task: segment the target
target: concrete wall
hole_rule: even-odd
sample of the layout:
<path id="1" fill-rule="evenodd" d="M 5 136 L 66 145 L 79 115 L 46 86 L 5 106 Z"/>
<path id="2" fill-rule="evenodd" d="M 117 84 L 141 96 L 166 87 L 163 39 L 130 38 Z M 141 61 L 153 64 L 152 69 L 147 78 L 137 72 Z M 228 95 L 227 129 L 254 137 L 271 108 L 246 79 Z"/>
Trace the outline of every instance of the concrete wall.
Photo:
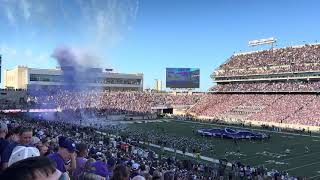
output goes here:
<path id="1" fill-rule="evenodd" d="M 27 87 L 28 73 L 28 68 L 23 66 L 19 66 L 11 70 L 6 70 L 4 76 L 4 88 L 21 89 L 26 89 Z"/>

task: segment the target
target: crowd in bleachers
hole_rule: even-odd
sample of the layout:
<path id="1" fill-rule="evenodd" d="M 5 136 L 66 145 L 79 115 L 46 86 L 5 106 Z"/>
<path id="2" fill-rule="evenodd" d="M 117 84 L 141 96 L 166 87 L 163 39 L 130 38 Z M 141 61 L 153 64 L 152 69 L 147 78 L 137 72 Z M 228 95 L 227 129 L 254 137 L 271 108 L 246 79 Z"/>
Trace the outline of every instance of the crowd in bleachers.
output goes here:
<path id="1" fill-rule="evenodd" d="M 84 110 L 93 111 L 95 115 L 129 114 L 140 115 L 152 114 L 152 107 L 164 105 L 168 106 L 175 105 L 190 105 L 188 112 L 197 115 L 224 119 L 235 111 L 240 112 L 245 110 L 245 115 L 242 120 L 250 120 L 293 124 L 300 123 L 298 124 L 320 126 L 320 119 L 313 113 L 306 113 L 318 108 L 320 104 L 315 103 L 319 97 L 316 95 L 281 94 L 218 94 L 196 95 L 176 95 L 157 93 L 135 92 L 115 92 L 111 93 L 91 91 L 73 92 L 62 91 L 64 92 L 55 95 L 45 96 L 35 96 L 31 101 L 42 108 L 50 104 L 63 110 L 71 110 L 77 113 Z M 302 113 L 306 117 L 302 118 Z M 239 89 L 234 91 L 240 91 Z"/>
<path id="2" fill-rule="evenodd" d="M 283 82 L 279 81 L 273 81 L 271 82 L 248 82 L 240 83 L 242 82 L 233 83 L 219 84 L 215 86 L 210 89 L 211 91 L 220 92 L 316 92 L 320 91 L 320 82 L 318 81 L 313 82 L 293 81 L 287 81 Z"/>
<path id="3" fill-rule="evenodd" d="M 259 110 L 255 112 L 247 113 L 243 120 L 253 120 L 257 121 L 270 122 L 294 124 L 310 125 L 315 126 L 320 126 L 320 119 L 318 115 L 318 109 L 320 109 L 320 97 L 317 95 L 281 94 L 276 94 L 272 95 L 268 94 L 214 94 L 210 95 L 206 95 L 206 97 L 201 99 L 196 105 L 189 109 L 189 113 L 193 113 L 197 115 L 207 116 L 212 117 L 219 118 L 223 118 L 228 116 L 232 110 L 240 106 L 243 107 L 258 109 Z"/>
<path id="4" fill-rule="evenodd" d="M 261 74 L 279 73 L 288 72 L 315 71 L 320 71 L 320 66 L 319 62 L 320 58 L 320 44 L 314 45 L 305 45 L 297 47 L 288 47 L 284 48 L 274 49 L 265 50 L 257 52 L 242 54 L 232 56 L 226 63 L 221 65 L 215 73 L 216 76 L 231 76 L 238 75 Z"/>
<path id="5" fill-rule="evenodd" d="M 151 107 L 161 106 L 184 105 L 193 105 L 200 99 L 201 95 L 173 95 L 165 93 L 134 92 L 113 92 L 91 91 L 79 91 L 75 92 L 69 91 L 59 91 L 58 93 L 51 95 L 34 96 L 30 96 L 28 101 L 31 102 L 37 106 L 48 107 L 58 107 L 63 110 L 68 109 L 75 109 L 93 108 L 99 110 L 104 113 L 109 114 L 116 113 L 120 114 L 131 113 L 138 114 L 151 112 Z"/>
<path id="6" fill-rule="evenodd" d="M 93 180 L 111 179 L 112 180 L 141 180 L 148 179 L 171 180 L 175 179 L 179 180 L 216 179 L 243 179 L 248 178 L 261 180 L 267 178 L 274 178 L 288 180 L 294 180 L 298 178 L 290 177 L 286 172 L 279 172 L 275 170 L 268 170 L 262 167 L 253 167 L 237 162 L 232 163 L 231 167 L 227 166 L 227 162 L 225 159 L 214 165 L 210 164 L 201 163 L 195 160 L 182 160 L 163 154 L 158 154 L 151 150 L 147 147 L 138 145 L 140 141 L 155 143 L 159 144 L 163 146 L 173 147 L 172 144 L 176 144 L 175 148 L 180 148 L 188 146 L 186 151 L 190 151 L 196 147 L 206 147 L 193 139 L 189 138 L 181 139 L 177 137 L 166 135 L 165 133 L 157 135 L 151 132 L 140 132 L 136 130 L 118 126 L 107 126 L 103 127 L 107 135 L 95 134 L 97 129 L 76 125 L 77 121 L 57 119 L 54 121 L 46 121 L 39 119 L 27 119 L 16 116 L 2 117 L 0 125 L 0 142 L 1 162 L 2 171 L 0 174 L 1 179 L 31 180 L 32 179 L 64 179 Z M 118 132 L 117 135 L 110 135 L 114 132 Z"/>

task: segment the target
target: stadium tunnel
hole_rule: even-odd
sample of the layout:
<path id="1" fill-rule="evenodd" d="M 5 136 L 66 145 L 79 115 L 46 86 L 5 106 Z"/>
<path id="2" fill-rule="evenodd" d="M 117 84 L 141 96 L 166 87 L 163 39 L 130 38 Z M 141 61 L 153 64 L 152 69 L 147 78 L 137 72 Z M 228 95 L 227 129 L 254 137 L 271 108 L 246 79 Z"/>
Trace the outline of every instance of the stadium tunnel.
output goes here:
<path id="1" fill-rule="evenodd" d="M 152 107 L 151 110 L 158 115 L 169 114 L 173 114 L 173 107 L 169 106 L 155 106 L 157 107 Z"/>

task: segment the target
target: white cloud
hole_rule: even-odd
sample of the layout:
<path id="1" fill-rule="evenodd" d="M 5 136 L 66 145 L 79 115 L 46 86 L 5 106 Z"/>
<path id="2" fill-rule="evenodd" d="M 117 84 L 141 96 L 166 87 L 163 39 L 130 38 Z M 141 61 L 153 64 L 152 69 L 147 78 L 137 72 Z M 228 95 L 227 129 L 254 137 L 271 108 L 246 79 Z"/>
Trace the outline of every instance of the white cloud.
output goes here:
<path id="1" fill-rule="evenodd" d="M 97 15 L 96 19 L 97 27 L 97 36 L 96 36 L 98 43 L 102 43 L 101 42 L 104 38 L 106 34 L 105 35 L 107 28 L 107 19 L 103 12 L 101 10 Z"/>
<path id="2" fill-rule="evenodd" d="M 16 56 L 17 54 L 17 50 L 13 48 L 8 47 L 6 44 L 1 44 L 0 49 L 1 54 L 4 56 L 11 56 L 9 57 L 13 56 Z"/>
<path id="3" fill-rule="evenodd" d="M 6 15 L 8 20 L 11 25 L 16 25 L 16 20 L 14 14 L 13 16 L 13 12 L 11 8 L 9 7 L 7 7 L 6 10 Z"/>
<path id="4" fill-rule="evenodd" d="M 30 8 L 31 10 L 31 5 L 28 0 L 21 0 L 20 6 L 23 12 L 23 16 L 26 21 L 28 21 L 31 15 Z"/>

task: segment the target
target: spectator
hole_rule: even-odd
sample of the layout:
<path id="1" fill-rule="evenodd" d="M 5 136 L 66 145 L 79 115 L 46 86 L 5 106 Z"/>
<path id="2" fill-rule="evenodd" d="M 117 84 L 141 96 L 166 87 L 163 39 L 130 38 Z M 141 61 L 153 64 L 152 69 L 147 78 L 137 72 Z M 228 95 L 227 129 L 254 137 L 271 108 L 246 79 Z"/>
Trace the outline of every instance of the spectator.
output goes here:
<path id="1" fill-rule="evenodd" d="M 17 126 L 19 127 L 14 127 L 11 132 L 10 130 L 6 137 L 6 139 L 11 143 L 20 141 L 19 140 L 19 132 L 21 128 L 21 126 Z"/>
<path id="2" fill-rule="evenodd" d="M 19 146 L 23 146 L 27 147 L 30 146 L 32 135 L 32 129 L 27 127 L 23 127 L 19 129 L 19 137 L 18 142 L 13 142 L 7 146 L 3 152 L 2 151 L 1 159 L 2 165 L 2 169 L 6 169 L 8 167 L 8 163 L 13 151 L 15 147 Z"/>
<path id="3" fill-rule="evenodd" d="M 66 163 L 70 163 L 70 171 L 73 171 L 76 167 L 75 152 L 76 148 L 73 140 L 69 139 L 65 137 L 61 136 L 60 138 L 59 136 L 59 147 L 58 152 L 48 155 L 49 158 L 55 161 L 57 165 L 57 169 L 64 173 L 65 172 L 67 171 L 66 164 Z"/>
<path id="4" fill-rule="evenodd" d="M 63 175 L 60 171 L 55 168 L 55 165 L 53 161 L 46 157 L 40 157 L 42 156 L 38 157 L 33 157 L 25 159 L 15 163 L 0 174 L 0 179 L 25 180 L 41 180 L 46 179 L 50 180 L 50 179 L 54 180 L 58 179 L 63 176 L 66 177 L 63 179 L 69 179 L 66 173 Z"/>
<path id="5" fill-rule="evenodd" d="M 133 179 L 132 177 L 132 180 L 145 180 L 145 178 L 143 176 L 139 175 L 137 177 L 136 175 Z"/>
<path id="6" fill-rule="evenodd" d="M 39 149 L 41 157 L 42 156 L 47 156 L 48 154 L 48 146 L 46 144 L 42 143 L 38 144 L 36 147 Z"/>
<path id="7" fill-rule="evenodd" d="M 114 170 L 113 176 L 112 176 L 111 180 L 129 180 L 129 177 L 130 173 L 127 167 L 123 165 L 118 165 Z"/>
<path id="8" fill-rule="evenodd" d="M 9 167 L 14 163 L 30 157 L 33 157 L 40 156 L 40 153 L 38 149 L 34 147 L 17 146 L 13 149 L 13 150 L 9 160 L 8 165 Z"/>
<path id="9" fill-rule="evenodd" d="M 0 122 L 0 156 L 9 143 L 9 141 L 5 139 L 6 136 L 8 132 L 8 128 L 6 123 L 2 122 Z M 1 164 L 1 157 L 0 159 L 0 166 Z"/>
<path id="10" fill-rule="evenodd" d="M 78 179 L 81 180 L 103 180 L 106 179 L 102 177 L 93 173 L 89 173 L 85 172 L 83 173 L 81 173 Z"/>
<path id="11" fill-rule="evenodd" d="M 113 172 L 115 168 L 116 164 L 116 160 L 112 157 L 111 157 L 107 160 L 107 164 L 108 172 L 106 178 L 106 180 L 108 180 L 113 176 Z"/>
<path id="12" fill-rule="evenodd" d="M 73 177 L 74 176 L 76 180 L 77 178 L 80 174 L 82 172 L 84 172 L 85 165 L 87 161 L 88 151 L 88 146 L 86 144 L 82 143 L 76 145 L 77 154 L 76 161 L 76 168 L 73 173 Z"/>
<path id="13" fill-rule="evenodd" d="M 34 136 L 31 138 L 31 144 L 30 142 L 31 145 L 36 147 L 42 145 L 42 143 L 40 139 L 38 137 Z"/>
<path id="14" fill-rule="evenodd" d="M 139 176 L 140 174 L 140 165 L 137 163 L 133 163 L 132 165 L 132 169 L 130 177 L 131 179 L 135 177 L 135 176 Z"/>
<path id="15" fill-rule="evenodd" d="M 89 171 L 86 172 L 92 173 L 99 176 L 104 179 L 105 179 L 106 175 L 107 177 L 108 171 L 106 163 L 100 160 L 96 161 L 90 164 Z"/>

